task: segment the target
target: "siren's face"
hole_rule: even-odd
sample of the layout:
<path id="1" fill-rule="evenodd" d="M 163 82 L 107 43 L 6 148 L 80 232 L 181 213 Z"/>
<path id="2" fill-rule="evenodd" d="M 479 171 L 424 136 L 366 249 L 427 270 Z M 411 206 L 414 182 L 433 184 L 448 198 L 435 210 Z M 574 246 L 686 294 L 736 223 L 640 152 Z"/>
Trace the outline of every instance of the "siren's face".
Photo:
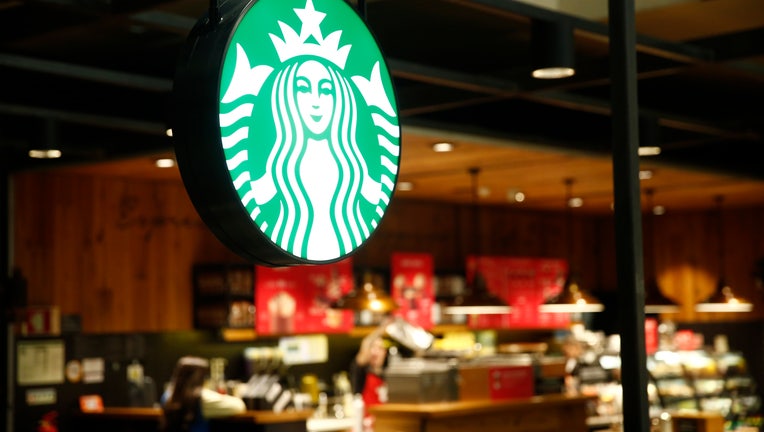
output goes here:
<path id="1" fill-rule="evenodd" d="M 334 106 L 334 87 L 328 69 L 316 60 L 309 60 L 298 67 L 295 78 L 296 98 L 299 112 L 305 126 L 314 134 L 321 134 L 327 129 Z"/>

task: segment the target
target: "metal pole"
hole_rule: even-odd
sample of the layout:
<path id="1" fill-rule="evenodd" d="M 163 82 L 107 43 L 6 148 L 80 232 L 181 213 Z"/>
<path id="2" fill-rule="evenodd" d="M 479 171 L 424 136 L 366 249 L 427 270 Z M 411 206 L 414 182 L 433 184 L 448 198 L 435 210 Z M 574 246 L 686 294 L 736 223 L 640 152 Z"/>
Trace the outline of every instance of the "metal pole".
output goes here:
<path id="1" fill-rule="evenodd" d="M 636 37 L 634 11 L 634 0 L 609 0 L 609 28 L 611 81 L 613 174 L 615 202 L 615 223 L 616 259 L 620 320 L 624 432 L 648 432 L 650 424 L 647 391 L 647 377 L 644 326 L 644 285 L 642 235 L 640 201 L 638 148 L 639 144 L 636 66 Z"/>
<path id="2" fill-rule="evenodd" d="M 2 306 L 2 316 L 0 320 L 0 346 L 4 347 L 5 356 L 0 356 L 0 390 L 0 403 L 2 407 L 0 415 L 0 424 L 4 425 L 6 431 L 13 431 L 13 398 L 14 390 L 12 376 L 12 357 L 14 353 L 12 346 L 11 326 L 12 322 L 12 306 L 9 301 L 11 294 L 9 288 L 11 260 L 10 256 L 11 244 L 10 237 L 11 233 L 10 214 L 10 175 L 7 167 L 3 162 L 0 166 L 0 302 Z"/>

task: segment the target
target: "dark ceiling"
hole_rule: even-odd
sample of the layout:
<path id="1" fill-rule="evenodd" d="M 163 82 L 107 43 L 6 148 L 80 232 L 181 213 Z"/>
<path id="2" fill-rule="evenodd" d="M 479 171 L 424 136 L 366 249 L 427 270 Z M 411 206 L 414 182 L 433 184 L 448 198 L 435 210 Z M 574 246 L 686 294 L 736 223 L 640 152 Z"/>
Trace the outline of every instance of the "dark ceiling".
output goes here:
<path id="1" fill-rule="evenodd" d="M 509 0 L 373 0 L 364 3 L 368 25 L 386 56 L 395 80 L 402 127 L 412 126 L 520 141 L 547 148 L 559 148 L 606 156 L 612 147 L 609 90 L 608 23 L 591 21 Z M 12 171 L 56 164 L 92 162 L 171 150 L 172 142 L 164 133 L 168 125 L 172 81 L 179 49 L 194 23 L 205 14 L 210 3 L 196 0 L 73 0 L 27 1 L 0 2 L 0 74 L 3 84 L 0 94 L 0 158 Z M 656 140 L 663 148 L 658 163 L 764 180 L 764 169 L 759 155 L 764 127 L 764 10 L 756 0 L 713 0 L 692 2 L 637 13 L 638 102 L 640 107 L 642 140 Z M 561 80 L 530 79 L 531 23 L 534 19 L 571 22 L 575 30 L 576 76 Z M 25 156 L 29 145 L 54 141 L 66 151 L 60 161 L 32 161 Z"/>

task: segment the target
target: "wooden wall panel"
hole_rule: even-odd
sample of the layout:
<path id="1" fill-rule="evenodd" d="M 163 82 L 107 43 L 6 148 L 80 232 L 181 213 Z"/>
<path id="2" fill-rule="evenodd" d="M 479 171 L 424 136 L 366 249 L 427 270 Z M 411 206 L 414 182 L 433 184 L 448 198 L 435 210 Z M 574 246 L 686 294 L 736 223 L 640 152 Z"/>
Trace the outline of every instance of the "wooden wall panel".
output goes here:
<path id="1" fill-rule="evenodd" d="M 715 291 L 720 269 L 720 251 L 719 216 L 717 211 L 689 212 L 664 215 L 656 219 L 655 232 L 656 236 L 655 259 L 656 272 L 664 294 L 680 303 L 682 312 L 671 318 L 677 321 L 693 322 L 751 320 L 764 317 L 764 298 L 762 291 L 756 288 L 753 271 L 756 260 L 764 258 L 764 236 L 761 229 L 764 224 L 764 208 L 738 209 L 723 210 L 722 222 L 724 239 L 723 254 L 727 279 L 737 295 L 744 297 L 754 303 L 754 311 L 750 313 L 696 313 L 693 308 L 695 303 L 704 300 Z"/>
<path id="2" fill-rule="evenodd" d="M 391 254 L 396 251 L 409 252 L 423 252 L 432 253 L 435 268 L 446 270 L 462 269 L 464 261 L 459 258 L 463 255 L 464 241 L 458 228 L 462 215 L 459 206 L 446 204 L 399 200 L 393 200 L 381 224 L 366 244 L 353 255 L 353 262 L 356 267 L 389 268 Z"/>
<path id="3" fill-rule="evenodd" d="M 140 181 L 107 177 L 96 177 L 48 173 L 20 174 L 14 178 L 15 192 L 15 266 L 20 267 L 28 282 L 28 303 L 60 305 L 62 314 L 79 314 L 82 319 L 83 331 L 91 333 L 138 331 L 157 331 L 191 329 L 192 323 L 191 307 L 192 301 L 191 268 L 195 262 L 237 262 L 241 261 L 218 241 L 200 220 L 179 181 Z"/>
<path id="4" fill-rule="evenodd" d="M 192 300 L 191 269 L 195 262 L 243 262 L 219 242 L 198 217 L 179 179 L 140 180 L 99 175 L 40 172 L 14 175 L 14 263 L 27 279 L 29 304 L 58 304 L 64 314 L 80 314 L 85 333 L 183 330 L 192 328 L 191 304 Z M 356 268 L 388 269 L 392 252 L 400 251 L 432 253 L 438 273 L 463 273 L 465 256 L 475 254 L 566 258 L 568 242 L 567 224 L 563 213 L 530 212 L 508 207 L 481 207 L 476 228 L 471 206 L 395 199 L 379 229 L 353 257 Z M 693 312 L 693 303 L 714 290 L 718 271 L 718 233 L 716 212 L 670 214 L 656 218 L 655 270 L 665 294 L 681 303 L 683 312 L 670 318 L 678 322 L 748 320 L 764 317 L 764 294 L 755 286 L 752 273 L 755 260 L 764 258 L 764 208 L 724 210 L 725 260 L 728 278 L 738 293 L 755 302 L 754 314 L 701 314 Z M 616 291 L 615 240 L 612 217 L 574 214 L 572 235 L 575 264 L 580 267 L 584 286 L 593 292 Z M 649 250 L 645 259 L 653 259 Z"/>

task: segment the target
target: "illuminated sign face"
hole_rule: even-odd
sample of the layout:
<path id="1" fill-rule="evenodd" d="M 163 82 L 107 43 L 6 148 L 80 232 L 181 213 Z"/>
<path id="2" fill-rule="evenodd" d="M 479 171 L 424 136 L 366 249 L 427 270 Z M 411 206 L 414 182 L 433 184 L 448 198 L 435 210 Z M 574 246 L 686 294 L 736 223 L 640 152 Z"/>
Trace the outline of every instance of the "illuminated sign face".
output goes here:
<path id="1" fill-rule="evenodd" d="M 250 6 L 231 29 L 221 56 L 216 98 L 217 110 L 216 150 L 207 153 L 222 156 L 227 174 L 225 192 L 233 191 L 240 212 L 256 230 L 256 249 L 271 248 L 263 257 L 255 256 L 254 260 L 265 264 L 316 263 L 336 261 L 345 257 L 363 244 L 376 229 L 389 204 L 397 178 L 400 153 L 400 132 L 392 80 L 374 39 L 356 12 L 342 0 L 259 0 Z M 188 67 L 186 74 L 203 66 L 197 47 L 188 57 L 199 67 Z M 244 251 L 247 258 L 258 254 L 236 239 L 234 249 Z M 194 141 L 193 136 L 214 135 L 207 129 L 193 135 L 191 130 L 183 142 Z M 183 177 L 187 187 L 200 180 L 185 178 L 205 173 L 190 172 Z M 218 227 L 223 239 L 235 236 L 229 228 Z M 197 42 L 211 39 L 208 34 L 199 36 Z M 198 209 L 200 200 L 188 190 Z M 185 88 L 181 81 L 183 93 L 193 92 L 192 86 Z M 192 152 L 188 145 L 180 150 L 187 155 Z M 183 175 L 182 157 L 177 157 Z M 200 127 L 184 122 L 191 129 Z"/>

